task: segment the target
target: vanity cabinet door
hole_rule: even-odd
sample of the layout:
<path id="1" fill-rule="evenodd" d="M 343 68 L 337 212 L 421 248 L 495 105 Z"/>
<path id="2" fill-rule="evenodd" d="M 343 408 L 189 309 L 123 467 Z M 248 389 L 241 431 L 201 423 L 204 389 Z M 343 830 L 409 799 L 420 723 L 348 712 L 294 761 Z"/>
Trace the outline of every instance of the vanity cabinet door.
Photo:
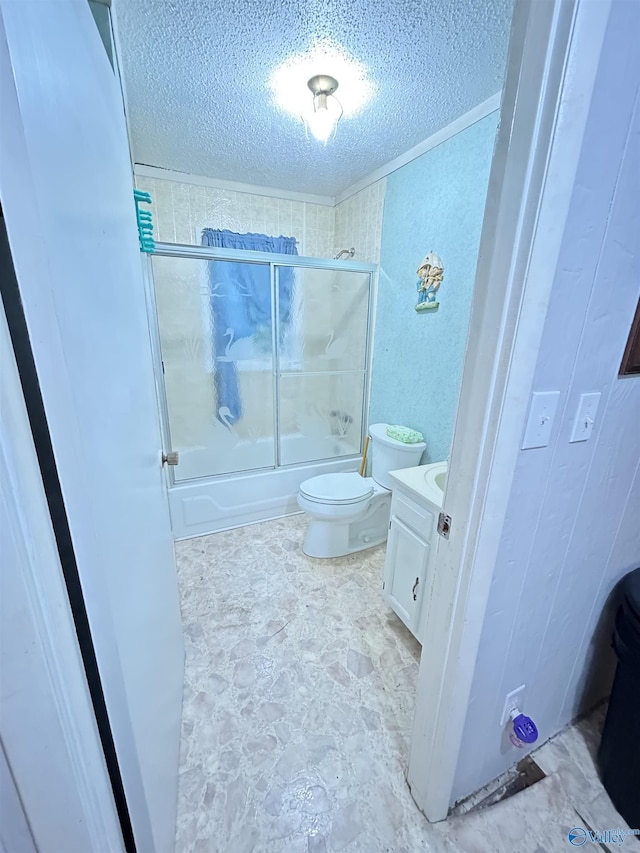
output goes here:
<path id="1" fill-rule="evenodd" d="M 385 566 L 384 596 L 392 608 L 402 620 L 413 634 L 417 635 L 418 623 L 429 558 L 429 544 L 421 538 L 395 515 L 392 515 Z"/>

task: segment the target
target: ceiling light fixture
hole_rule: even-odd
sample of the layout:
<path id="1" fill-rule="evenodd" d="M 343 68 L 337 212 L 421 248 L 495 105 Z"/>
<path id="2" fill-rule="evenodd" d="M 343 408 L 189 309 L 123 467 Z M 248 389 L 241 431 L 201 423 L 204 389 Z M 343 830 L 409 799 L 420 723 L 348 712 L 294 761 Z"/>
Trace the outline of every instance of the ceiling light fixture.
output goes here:
<path id="1" fill-rule="evenodd" d="M 331 75 L 316 75 L 309 79 L 307 85 L 313 94 L 312 105 L 302 113 L 302 118 L 308 131 L 317 139 L 325 144 L 335 135 L 338 123 L 343 115 L 342 106 L 334 95 L 339 85 L 337 80 Z"/>
<path id="2" fill-rule="evenodd" d="M 363 112 L 376 93 L 376 86 L 369 80 L 367 68 L 344 50 L 340 45 L 327 41 L 314 44 L 307 52 L 291 55 L 273 70 L 269 77 L 268 84 L 275 105 L 295 119 L 298 124 L 301 118 L 305 121 L 307 137 L 317 136 L 311 128 L 324 121 L 328 124 L 326 113 L 337 107 L 343 119 L 352 119 Z M 327 109 L 315 109 L 317 101 L 315 88 L 319 89 L 318 94 L 327 94 Z M 316 88 L 315 81 L 331 79 L 334 85 L 332 94 L 321 85 Z M 339 116 L 331 124 L 331 130 L 322 134 L 330 140 Z M 334 94 L 340 80 L 340 93 L 339 104 Z M 307 116 L 313 113 L 314 117 L 308 123 Z M 320 73 L 330 71 L 330 75 Z"/>

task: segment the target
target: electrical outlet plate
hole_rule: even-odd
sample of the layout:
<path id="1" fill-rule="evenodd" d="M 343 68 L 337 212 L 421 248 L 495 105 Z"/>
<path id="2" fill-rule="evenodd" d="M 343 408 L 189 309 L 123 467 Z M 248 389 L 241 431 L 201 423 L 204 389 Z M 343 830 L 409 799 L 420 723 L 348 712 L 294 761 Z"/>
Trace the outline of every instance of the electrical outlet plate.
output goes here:
<path id="1" fill-rule="evenodd" d="M 523 699 L 526 685 L 524 684 L 507 694 L 502 714 L 500 725 L 503 728 L 510 718 L 510 714 L 512 710 L 518 709 L 522 710 Z"/>

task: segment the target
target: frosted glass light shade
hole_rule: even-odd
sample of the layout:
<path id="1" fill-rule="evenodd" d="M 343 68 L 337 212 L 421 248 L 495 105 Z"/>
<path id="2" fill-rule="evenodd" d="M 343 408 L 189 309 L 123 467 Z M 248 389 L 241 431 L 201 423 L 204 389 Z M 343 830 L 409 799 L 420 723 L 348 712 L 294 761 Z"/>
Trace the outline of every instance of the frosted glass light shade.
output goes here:
<path id="1" fill-rule="evenodd" d="M 314 96 L 312 106 L 301 115 L 308 131 L 317 139 L 325 144 L 332 138 L 336 131 L 337 125 L 343 113 L 340 103 L 334 96 L 320 93 Z"/>

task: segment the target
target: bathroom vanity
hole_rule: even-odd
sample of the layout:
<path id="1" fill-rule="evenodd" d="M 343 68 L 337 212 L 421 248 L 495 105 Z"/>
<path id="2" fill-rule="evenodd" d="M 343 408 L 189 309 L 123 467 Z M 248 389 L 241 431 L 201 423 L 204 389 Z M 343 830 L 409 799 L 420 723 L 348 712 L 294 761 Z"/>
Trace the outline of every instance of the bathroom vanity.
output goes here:
<path id="1" fill-rule="evenodd" d="M 438 516 L 442 507 L 442 501 L 447 472 L 447 462 L 441 462 L 390 472 L 393 485 L 390 524 L 384 573 L 383 592 L 385 599 L 418 640 L 422 635 L 421 614 L 422 602 L 430 580 L 430 572 L 437 533 Z"/>

